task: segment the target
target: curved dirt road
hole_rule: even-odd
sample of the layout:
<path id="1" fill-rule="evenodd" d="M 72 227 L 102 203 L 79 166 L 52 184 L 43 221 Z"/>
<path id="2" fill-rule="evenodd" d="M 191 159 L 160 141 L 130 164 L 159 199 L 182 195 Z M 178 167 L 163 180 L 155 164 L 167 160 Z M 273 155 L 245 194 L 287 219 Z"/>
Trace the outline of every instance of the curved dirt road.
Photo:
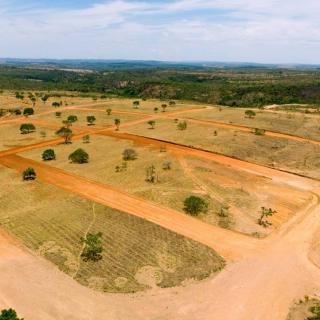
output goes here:
<path id="1" fill-rule="evenodd" d="M 145 219 L 156 224 L 197 241 L 214 249 L 225 258 L 233 260 L 244 256 L 251 252 L 256 246 L 259 240 L 253 238 L 245 235 L 216 227 L 208 224 L 172 209 L 166 208 L 152 202 L 144 200 L 116 189 L 108 185 L 99 183 L 67 172 L 33 160 L 28 159 L 15 155 L 0 158 L 0 164 L 10 168 L 15 169 L 21 172 L 29 167 L 33 167 L 37 173 L 37 177 L 42 180 L 49 183 L 82 196 L 83 197 L 105 205 Z M 223 243 L 220 239 L 224 239 Z"/>

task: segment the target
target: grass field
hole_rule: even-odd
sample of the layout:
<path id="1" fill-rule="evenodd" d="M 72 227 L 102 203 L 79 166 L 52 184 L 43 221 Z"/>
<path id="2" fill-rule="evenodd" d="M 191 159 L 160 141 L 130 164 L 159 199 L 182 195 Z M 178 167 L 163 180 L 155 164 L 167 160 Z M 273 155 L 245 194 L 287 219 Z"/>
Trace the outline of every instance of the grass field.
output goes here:
<path id="1" fill-rule="evenodd" d="M 146 221 L 88 201 L 49 185 L 44 184 L 37 181 L 30 183 L 23 182 L 17 173 L 0 166 L 1 181 L 0 194 L 1 209 L 0 216 L 1 226 L 20 239 L 27 246 L 56 264 L 60 269 L 72 276 L 81 283 L 99 290 L 109 292 L 137 292 L 153 286 L 170 287 L 182 284 L 187 279 L 203 279 L 220 270 L 224 266 L 224 262 L 213 250 Z M 85 262 L 78 258 L 82 249 L 80 238 L 88 232 L 99 232 L 103 232 L 103 244 L 105 249 L 102 260 L 98 262 Z"/>
<path id="2" fill-rule="evenodd" d="M 111 114 L 109 117 L 106 112 L 89 111 L 78 109 L 76 110 L 64 110 L 60 111 L 61 113 L 61 117 L 56 117 L 55 112 L 47 114 L 39 115 L 35 115 L 34 118 L 36 119 L 48 121 L 55 124 L 61 124 L 62 126 L 62 121 L 67 119 L 71 115 L 75 115 L 78 119 L 74 125 L 87 126 L 87 116 L 95 116 L 96 120 L 94 123 L 94 126 L 89 126 L 93 128 L 104 126 L 113 125 L 116 118 L 120 119 L 121 123 L 124 123 L 130 121 L 136 120 L 142 117 L 138 115 L 118 114 Z M 58 113 L 59 108 L 55 109 Z"/>
<path id="3" fill-rule="evenodd" d="M 20 129 L 20 124 L 0 124 L 0 151 L 20 146 L 22 146 L 51 139 L 56 137 L 54 131 L 50 129 L 36 126 L 36 131 L 32 133 L 26 134 L 21 134 Z M 24 121 L 27 123 L 32 123 L 31 118 Z"/>
<path id="4" fill-rule="evenodd" d="M 320 178 L 319 170 L 320 166 L 320 146 L 307 143 L 298 142 L 281 138 L 270 137 L 266 136 L 258 136 L 253 134 L 232 129 L 226 129 L 195 123 L 188 123 L 188 128 L 183 131 L 177 129 L 177 126 L 172 119 L 158 119 L 154 130 L 150 130 L 148 124 L 140 124 L 133 127 L 123 128 L 126 132 L 178 143 L 224 154 L 230 156 L 256 163 L 295 172 L 313 177 Z"/>
<path id="5" fill-rule="evenodd" d="M 90 144 L 85 144 L 80 141 L 75 141 L 70 145 L 61 145 L 54 147 L 57 157 L 56 161 L 46 163 L 87 178 L 114 186 L 120 189 L 138 196 L 183 212 L 183 202 L 185 198 L 193 194 L 204 197 L 210 205 L 208 212 L 199 216 L 200 219 L 212 224 L 250 234 L 257 233 L 263 235 L 271 232 L 273 228 L 267 229 L 258 226 L 257 222 L 260 212 L 260 206 L 266 206 L 276 208 L 279 214 L 273 220 L 275 228 L 279 226 L 291 216 L 295 210 L 304 204 L 308 197 L 294 189 L 275 185 L 264 179 L 223 166 L 213 162 L 207 162 L 194 158 L 176 157 L 170 153 L 162 152 L 156 148 L 142 147 L 126 141 L 113 139 L 108 137 L 92 136 Z M 77 148 L 84 148 L 90 156 L 90 162 L 82 165 L 69 163 L 68 155 Z M 126 162 L 127 168 L 116 173 L 116 166 L 121 166 L 125 163 L 122 159 L 122 151 L 129 148 L 135 149 L 138 155 L 136 160 Z M 159 179 L 154 185 L 146 181 L 146 169 L 154 164 Z M 22 155 L 33 160 L 41 161 L 41 155 L 45 148 L 24 152 Z M 227 217 L 221 216 L 221 207 L 230 206 Z M 163 165 L 166 161 L 171 163 L 171 170 L 164 170 Z M 295 193 L 295 202 L 290 198 Z M 261 192 L 257 191 L 257 186 L 261 187 Z"/>
<path id="6" fill-rule="evenodd" d="M 313 139 L 320 140 L 319 136 L 320 132 L 319 130 L 320 126 L 320 118 L 316 116 L 310 116 L 306 114 L 288 113 L 289 114 L 274 113 L 267 111 L 254 110 L 256 114 L 255 118 L 251 119 L 245 117 L 246 108 L 229 108 L 223 107 L 221 108 L 214 108 L 214 109 L 184 114 L 183 117 L 188 117 L 196 119 L 218 121 L 228 123 L 240 124 L 251 127 L 283 132 Z"/>

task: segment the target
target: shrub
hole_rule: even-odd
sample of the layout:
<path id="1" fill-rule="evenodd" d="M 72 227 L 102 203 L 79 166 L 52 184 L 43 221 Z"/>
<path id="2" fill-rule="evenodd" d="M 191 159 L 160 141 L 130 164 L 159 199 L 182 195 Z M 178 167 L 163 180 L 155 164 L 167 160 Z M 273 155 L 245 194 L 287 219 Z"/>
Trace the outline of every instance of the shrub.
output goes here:
<path id="1" fill-rule="evenodd" d="M 245 112 L 245 116 L 251 119 L 255 117 L 256 115 L 256 113 L 254 111 L 250 110 L 246 110 Z"/>
<path id="2" fill-rule="evenodd" d="M 73 163 L 84 164 L 82 163 L 87 163 L 89 160 L 89 156 L 87 152 L 80 148 L 79 148 L 69 155 L 68 159 Z"/>
<path id="3" fill-rule="evenodd" d="M 25 170 L 24 170 L 22 175 L 23 179 L 23 180 L 27 181 L 30 180 L 35 180 L 36 178 L 36 173 L 34 169 L 30 167 Z"/>
<path id="4" fill-rule="evenodd" d="M 81 243 L 84 243 L 85 245 L 84 249 L 81 255 L 84 261 L 94 261 L 94 262 L 98 261 L 102 259 L 102 255 L 103 249 L 101 238 L 102 238 L 102 234 L 103 233 L 99 232 L 95 234 L 93 234 L 89 233 L 85 238 L 81 238 Z"/>
<path id="5" fill-rule="evenodd" d="M 197 216 L 198 215 L 202 212 L 206 212 L 208 205 L 205 200 L 199 197 L 195 196 L 191 196 L 187 198 L 186 198 L 184 202 L 184 211 L 189 214 L 193 216 Z"/>
<path id="6" fill-rule="evenodd" d="M 261 135 L 259 136 L 264 135 L 265 135 L 265 129 L 263 129 L 255 128 L 253 131 L 254 134 L 257 135 Z"/>
<path id="7" fill-rule="evenodd" d="M 55 112 L 55 116 L 58 118 L 60 118 L 62 114 L 61 112 Z"/>
<path id="8" fill-rule="evenodd" d="M 23 111 L 23 115 L 26 116 L 33 115 L 34 113 L 34 109 L 32 108 L 25 108 Z"/>
<path id="9" fill-rule="evenodd" d="M 69 116 L 68 116 L 67 120 L 69 123 L 73 123 L 77 121 L 78 121 L 78 119 L 76 115 L 71 115 Z"/>
<path id="10" fill-rule="evenodd" d="M 83 143 L 89 143 L 90 141 L 90 136 L 88 135 L 87 135 L 83 136 L 82 140 L 83 138 Z"/>
<path id="11" fill-rule="evenodd" d="M 23 320 L 22 318 L 18 318 L 16 311 L 10 308 L 11 309 L 6 309 L 2 310 L 0 316 L 0 320 Z"/>
<path id="12" fill-rule="evenodd" d="M 72 134 L 72 130 L 69 128 L 65 127 L 61 127 L 60 129 L 56 131 L 56 135 L 57 135 L 65 139 L 65 144 L 66 144 L 71 142 Z"/>
<path id="13" fill-rule="evenodd" d="M 117 119 L 114 120 L 115 125 L 117 129 L 118 131 L 120 126 L 121 120 L 117 118 Z"/>
<path id="14" fill-rule="evenodd" d="M 123 156 L 123 160 L 127 161 L 134 160 L 137 158 L 137 152 L 133 149 L 125 149 L 122 154 Z"/>
<path id="15" fill-rule="evenodd" d="M 174 107 L 176 104 L 176 102 L 174 101 L 170 101 L 169 104 L 170 107 Z"/>
<path id="16" fill-rule="evenodd" d="M 140 105 L 140 101 L 133 101 L 133 107 L 136 109 L 138 109 Z"/>
<path id="17" fill-rule="evenodd" d="M 155 113 L 157 113 L 159 109 L 158 107 L 155 107 L 154 110 Z"/>
<path id="18" fill-rule="evenodd" d="M 155 120 L 152 120 L 148 121 L 149 126 L 150 124 L 151 129 L 154 129 L 155 128 L 155 124 L 156 124 Z"/>
<path id="19" fill-rule="evenodd" d="M 88 125 L 93 125 L 96 120 L 96 117 L 91 115 L 92 116 L 87 116 L 87 119 Z"/>
<path id="20" fill-rule="evenodd" d="M 112 110 L 113 109 L 109 108 L 107 110 L 106 108 L 107 115 L 110 116 L 112 112 Z"/>
<path id="21" fill-rule="evenodd" d="M 167 162 L 164 162 L 162 167 L 164 171 L 165 170 L 171 170 L 172 166 L 172 163 L 169 161 L 165 161 Z"/>
<path id="22" fill-rule="evenodd" d="M 45 150 L 42 154 L 42 158 L 44 161 L 48 161 L 55 160 L 56 158 L 56 157 L 55 153 L 53 149 L 49 149 Z"/>
<path id="23" fill-rule="evenodd" d="M 60 102 L 53 102 L 52 105 L 54 107 L 60 107 Z"/>
<path id="24" fill-rule="evenodd" d="M 35 131 L 36 129 L 34 125 L 30 123 L 24 123 L 26 124 L 21 124 L 20 128 L 21 134 L 27 134 Z"/>
<path id="25" fill-rule="evenodd" d="M 183 122 L 179 122 L 177 126 L 179 130 L 183 130 L 182 131 L 187 129 L 187 122 L 185 121 L 181 121 Z"/>

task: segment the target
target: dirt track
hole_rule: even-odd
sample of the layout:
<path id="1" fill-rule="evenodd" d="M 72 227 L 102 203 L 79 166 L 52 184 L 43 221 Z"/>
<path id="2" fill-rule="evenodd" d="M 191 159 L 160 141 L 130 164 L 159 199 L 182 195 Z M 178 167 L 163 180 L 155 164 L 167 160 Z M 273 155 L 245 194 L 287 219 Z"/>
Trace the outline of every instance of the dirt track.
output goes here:
<path id="1" fill-rule="evenodd" d="M 210 225 L 174 210 L 166 208 L 156 204 L 123 192 L 105 184 L 101 184 L 91 180 L 81 177 L 72 174 L 39 162 L 31 160 L 15 155 L 0 158 L 0 164 L 21 172 L 28 167 L 32 167 L 36 170 L 38 178 L 44 181 L 87 198 L 94 201 L 105 205 L 134 215 L 145 219 L 173 231 L 202 243 L 216 250 L 224 257 L 230 259 L 236 259 L 248 253 L 251 249 L 255 247 L 258 241 L 253 238 Z M 225 241 L 221 242 L 222 237 Z"/>
<path id="2" fill-rule="evenodd" d="M 62 142 L 61 138 L 15 149 L 0 153 L 0 164 L 22 171 L 29 165 L 35 168 L 40 179 L 93 200 L 147 219 L 151 221 L 211 246 L 226 257 L 237 260 L 212 279 L 178 288 L 154 291 L 136 296 L 102 295 L 81 286 L 69 277 L 59 271 L 46 261 L 21 248 L 4 233 L 0 233 L 0 273 L 5 276 L 0 277 L 0 305 L 4 307 L 13 307 L 27 320 L 55 320 L 59 319 L 78 320 L 146 320 L 221 320 L 284 320 L 293 300 L 320 291 L 320 270 L 308 260 L 308 256 L 316 234 L 320 228 L 319 182 L 299 176 L 212 153 L 158 140 L 115 132 L 103 129 L 98 133 L 122 139 L 127 139 L 137 143 L 159 147 L 165 145 L 168 151 L 184 155 L 190 155 L 217 162 L 298 187 L 308 192 L 313 192 L 313 199 L 308 206 L 299 212 L 276 232 L 264 240 L 257 240 L 243 235 L 213 227 L 177 212 L 134 197 L 112 188 L 18 156 L 15 153 Z M 80 133 L 76 138 L 81 137 L 84 133 Z"/>

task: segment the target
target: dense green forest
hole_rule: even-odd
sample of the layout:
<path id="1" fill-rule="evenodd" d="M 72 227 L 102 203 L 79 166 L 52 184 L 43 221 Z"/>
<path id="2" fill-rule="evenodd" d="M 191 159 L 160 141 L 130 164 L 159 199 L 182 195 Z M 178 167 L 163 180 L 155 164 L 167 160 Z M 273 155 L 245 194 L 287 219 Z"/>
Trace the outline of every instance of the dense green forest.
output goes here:
<path id="1" fill-rule="evenodd" d="M 107 69 L 77 70 L 54 67 L 11 66 L 1 65 L 0 70 L 0 89 L 13 90 L 17 91 L 22 90 L 74 91 L 84 93 L 93 93 L 101 95 L 114 95 L 128 97 L 193 100 L 198 102 L 213 103 L 232 106 L 247 106 L 257 107 L 270 104 L 282 104 L 297 103 L 320 104 L 320 69 L 288 69 L 251 67 L 237 68 L 188 68 L 184 67 L 176 68 L 164 68 L 158 67 L 150 68 Z"/>

